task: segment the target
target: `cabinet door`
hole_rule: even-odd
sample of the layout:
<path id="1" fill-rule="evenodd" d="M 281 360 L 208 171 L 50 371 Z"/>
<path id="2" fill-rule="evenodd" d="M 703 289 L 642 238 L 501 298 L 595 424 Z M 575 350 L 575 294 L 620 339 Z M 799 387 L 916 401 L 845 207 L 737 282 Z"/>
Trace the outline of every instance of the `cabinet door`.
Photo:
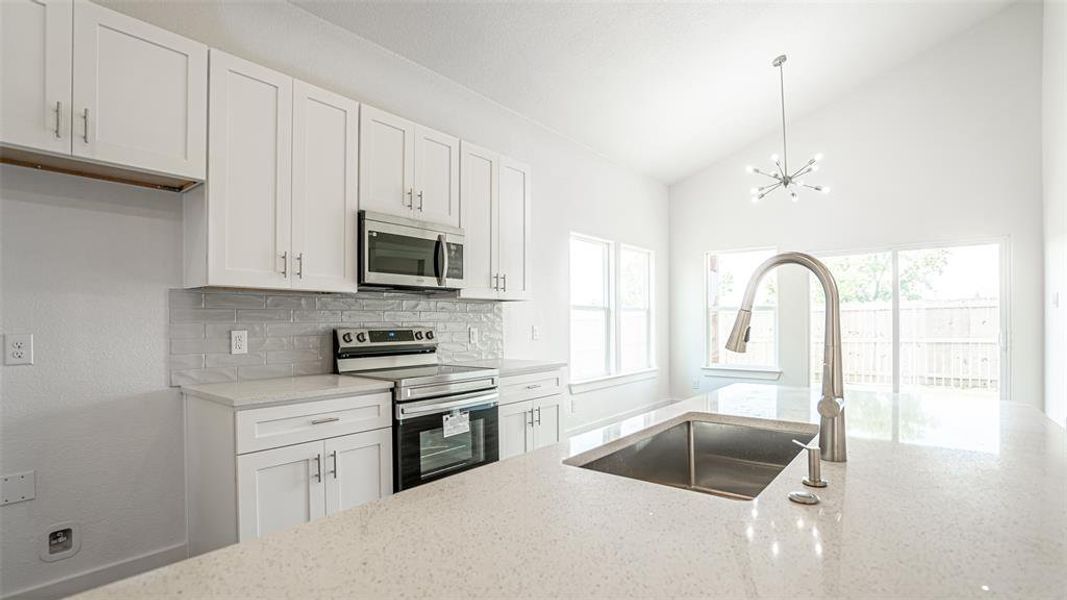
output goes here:
<path id="1" fill-rule="evenodd" d="M 537 449 L 558 443 L 562 438 L 563 424 L 562 403 L 562 395 L 554 395 L 541 398 L 534 401 L 533 449 Z"/>
<path id="2" fill-rule="evenodd" d="M 208 183 L 208 284 L 244 287 L 289 288 L 293 262 L 290 252 L 292 81 L 288 76 L 212 49 L 209 134 L 211 147 Z"/>
<path id="3" fill-rule="evenodd" d="M 413 197 L 415 125 L 404 119 L 363 104 L 360 111 L 360 209 L 408 217 L 412 216 Z"/>
<path id="4" fill-rule="evenodd" d="M 74 13 L 73 155 L 201 180 L 205 179 L 206 165 L 208 50 L 204 45 L 89 2 L 77 2 Z"/>
<path id="5" fill-rule="evenodd" d="M 414 215 L 417 219 L 456 226 L 460 224 L 460 144 L 458 138 L 421 126 L 416 126 L 415 151 L 415 180 Z"/>
<path id="6" fill-rule="evenodd" d="M 392 428 L 385 428 L 326 440 L 325 445 L 325 474 L 326 512 L 330 514 L 357 506 L 393 494 L 392 443 Z"/>
<path id="7" fill-rule="evenodd" d="M 325 515 L 323 442 L 318 441 L 242 455 L 237 460 L 239 541 L 245 541 L 311 521 Z"/>
<path id="8" fill-rule="evenodd" d="M 73 16 L 73 0 L 3 0 L 0 4 L 0 110 L 0 142 L 63 154 L 71 153 L 71 92 Z"/>
<path id="9" fill-rule="evenodd" d="M 294 81 L 293 93 L 292 236 L 293 270 L 292 287 L 320 291 L 355 292 L 357 279 L 358 183 L 358 103 L 299 81 Z"/>
<path id="10" fill-rule="evenodd" d="M 497 154 L 463 140 L 461 147 L 460 225 L 464 230 L 464 274 L 465 286 L 461 293 L 462 297 L 495 299 L 497 295 L 497 230 L 499 159 Z"/>
<path id="11" fill-rule="evenodd" d="M 525 401 L 498 407 L 498 423 L 499 459 L 501 460 L 526 453 L 533 448 L 533 402 Z"/>
<path id="12" fill-rule="evenodd" d="M 499 270 L 501 274 L 501 298 L 516 300 L 528 298 L 530 286 L 529 257 L 530 249 L 530 171 L 528 166 L 503 158 L 500 165 L 499 218 Z"/>

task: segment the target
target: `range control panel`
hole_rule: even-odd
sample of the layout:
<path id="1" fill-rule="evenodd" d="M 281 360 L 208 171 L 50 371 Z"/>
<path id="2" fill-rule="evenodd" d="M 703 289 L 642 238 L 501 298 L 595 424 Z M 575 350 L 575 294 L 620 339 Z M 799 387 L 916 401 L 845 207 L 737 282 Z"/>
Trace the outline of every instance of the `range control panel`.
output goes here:
<path id="1" fill-rule="evenodd" d="M 380 329 L 339 329 L 335 331 L 337 347 L 342 348 L 412 344 L 436 344 L 436 337 L 434 331 L 430 328 L 419 328 Z"/>

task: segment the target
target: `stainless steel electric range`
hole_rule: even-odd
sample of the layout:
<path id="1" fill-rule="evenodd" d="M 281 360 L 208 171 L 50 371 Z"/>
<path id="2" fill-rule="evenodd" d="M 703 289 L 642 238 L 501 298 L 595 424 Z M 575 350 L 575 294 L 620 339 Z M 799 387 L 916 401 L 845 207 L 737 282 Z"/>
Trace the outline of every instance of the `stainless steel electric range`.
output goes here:
<path id="1" fill-rule="evenodd" d="M 431 328 L 337 329 L 334 334 L 337 373 L 392 381 L 394 385 L 393 445 L 394 491 L 401 491 L 498 460 L 497 405 L 499 372 L 495 369 L 443 365 L 438 363 L 436 335 Z"/>

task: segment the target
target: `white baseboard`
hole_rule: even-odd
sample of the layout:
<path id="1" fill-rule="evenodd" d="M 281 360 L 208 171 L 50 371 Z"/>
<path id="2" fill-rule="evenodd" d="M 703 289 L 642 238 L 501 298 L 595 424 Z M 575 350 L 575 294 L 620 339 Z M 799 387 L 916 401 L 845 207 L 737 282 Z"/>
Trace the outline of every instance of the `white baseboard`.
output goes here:
<path id="1" fill-rule="evenodd" d="M 66 577 L 47 583 L 16 591 L 3 596 L 3 600 L 49 600 L 55 598 L 62 598 L 185 559 L 187 555 L 187 543 L 183 542 L 178 544 Z"/>
<path id="2" fill-rule="evenodd" d="M 617 422 L 627 418 L 653 411 L 678 401 L 672 398 L 666 398 L 644 406 L 611 415 L 607 417 L 599 419 L 591 423 L 587 423 L 573 429 L 565 430 L 565 436 L 570 437 Z"/>

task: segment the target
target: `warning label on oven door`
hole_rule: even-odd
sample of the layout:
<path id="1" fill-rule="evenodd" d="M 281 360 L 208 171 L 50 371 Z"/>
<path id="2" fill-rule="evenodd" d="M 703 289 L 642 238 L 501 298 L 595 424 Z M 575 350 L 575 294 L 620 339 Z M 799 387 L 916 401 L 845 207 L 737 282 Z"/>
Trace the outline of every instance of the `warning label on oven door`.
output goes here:
<path id="1" fill-rule="evenodd" d="M 470 428 L 469 413 L 455 413 L 443 415 L 443 437 L 448 437 L 469 432 Z"/>

